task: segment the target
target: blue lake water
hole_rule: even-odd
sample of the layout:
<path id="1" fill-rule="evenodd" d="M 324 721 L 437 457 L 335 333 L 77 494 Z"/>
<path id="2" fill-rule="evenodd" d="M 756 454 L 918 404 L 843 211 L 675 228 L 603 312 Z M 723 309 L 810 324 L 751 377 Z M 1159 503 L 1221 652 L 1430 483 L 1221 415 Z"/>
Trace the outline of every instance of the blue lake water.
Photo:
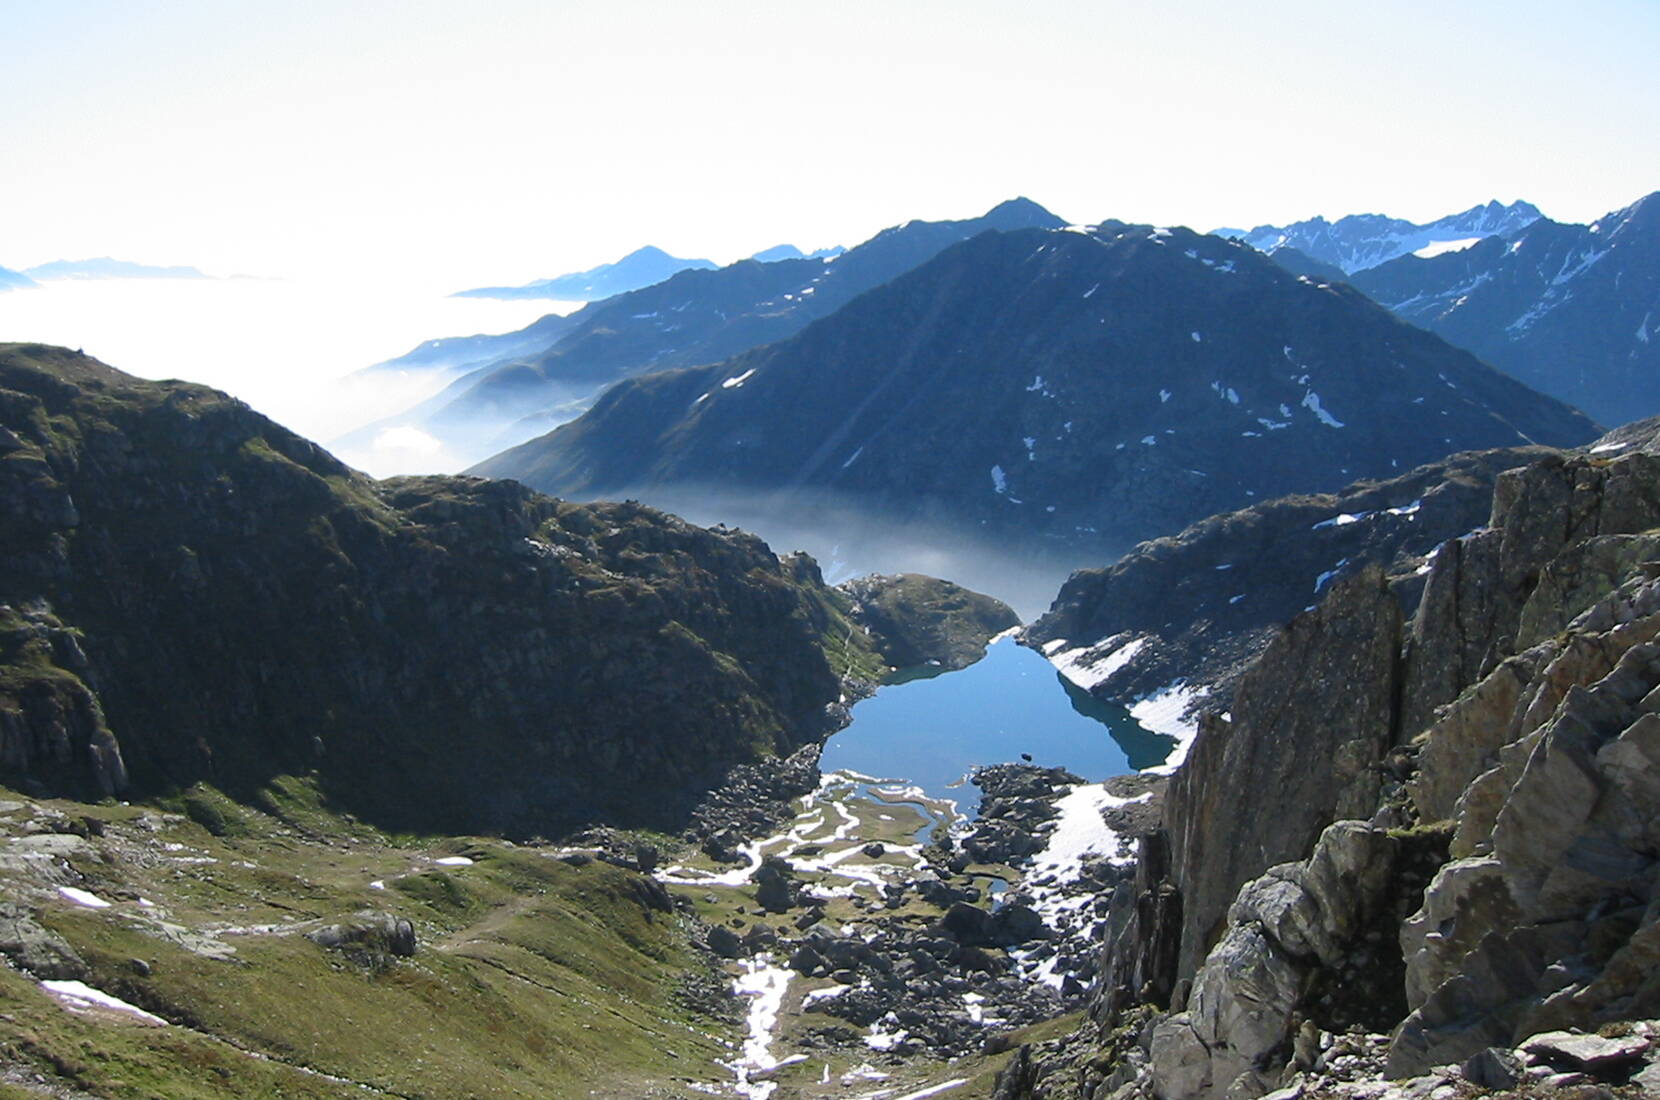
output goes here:
<path id="1" fill-rule="evenodd" d="M 1043 656 L 1006 638 L 992 645 L 983 660 L 963 670 L 907 679 L 904 673 L 853 708 L 851 725 L 831 737 L 823 752 L 822 767 L 908 781 L 934 796 L 962 799 L 973 791 L 959 786 L 968 772 L 977 765 L 1019 761 L 1025 753 L 1039 766 L 1062 766 L 1088 780 L 1100 780 L 1161 763 L 1175 744 L 1172 738 L 1145 730 L 1124 708 L 1098 702 L 1065 681 Z"/>

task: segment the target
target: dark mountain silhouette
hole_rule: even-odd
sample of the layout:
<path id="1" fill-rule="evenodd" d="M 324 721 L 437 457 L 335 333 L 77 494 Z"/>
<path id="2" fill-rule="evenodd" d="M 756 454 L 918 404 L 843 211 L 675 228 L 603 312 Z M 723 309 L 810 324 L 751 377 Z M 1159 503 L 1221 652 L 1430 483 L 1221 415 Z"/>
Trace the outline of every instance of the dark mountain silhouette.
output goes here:
<path id="1" fill-rule="evenodd" d="M 1391 315 L 1349 287 L 1294 277 L 1251 248 L 1189 231 L 1105 223 L 1093 234 L 1034 230 L 981 234 L 786 340 L 716 364 L 634 378 L 609 390 L 583 418 L 477 465 L 476 470 L 579 498 L 625 493 L 642 497 L 688 489 L 769 497 L 777 511 L 811 507 L 815 493 L 836 494 L 880 515 L 936 520 L 1034 545 L 1053 543 L 1121 548 L 1212 513 L 1288 492 L 1336 489 L 1361 476 L 1391 476 L 1458 450 L 1530 443 L 1575 444 L 1595 436 L 1591 421 Z"/>

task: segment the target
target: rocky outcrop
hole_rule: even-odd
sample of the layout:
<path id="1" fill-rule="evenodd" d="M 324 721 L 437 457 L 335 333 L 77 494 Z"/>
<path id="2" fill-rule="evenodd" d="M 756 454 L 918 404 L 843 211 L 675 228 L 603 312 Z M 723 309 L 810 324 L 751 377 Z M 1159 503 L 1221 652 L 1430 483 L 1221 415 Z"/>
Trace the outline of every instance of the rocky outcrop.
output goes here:
<path id="1" fill-rule="evenodd" d="M 410 920 L 386 912 L 367 910 L 355 914 L 347 920 L 323 926 L 306 933 L 304 937 L 323 948 L 339 952 L 360 965 L 382 970 L 397 959 L 414 957 L 417 947 L 416 933 Z"/>
<path id="2" fill-rule="evenodd" d="M 1173 873 L 1184 901 L 1179 971 L 1190 975 L 1220 937 L 1222 921 L 1238 888 L 1269 866 L 1304 855 L 1325 827 L 1338 818 L 1370 817 L 1381 791 L 1377 765 L 1391 744 L 1397 684 L 1394 673 L 1403 617 L 1380 571 L 1374 567 L 1338 584 L 1317 610 L 1294 620 L 1238 685 L 1232 719 L 1211 715 L 1202 726 L 1187 763 L 1172 779 L 1166 805 Z"/>
<path id="3" fill-rule="evenodd" d="M 1619 1028 L 1660 1013 L 1660 779 L 1660 538 L 1660 463 L 1635 449 L 1621 458 L 1557 455 L 1499 476 L 1490 524 L 1436 551 L 1413 617 L 1404 623 L 1382 572 L 1374 567 L 1337 584 L 1318 609 L 1294 619 L 1238 684 L 1229 719 L 1210 718 L 1171 784 L 1162 832 L 1143 840 L 1134 915 L 1109 942 L 1088 1053 L 1069 1055 L 1082 1081 L 1102 1049 L 1118 1049 L 1117 1094 L 1177 1098 L 1274 1095 L 1384 1095 L 1378 1075 L 1406 1078 L 1420 1096 L 1450 1080 L 1563 1084 L 1592 1079 L 1587 1062 L 1515 1049 L 1539 1032 Z M 1128 1058 L 1118 1032 L 1139 1005 L 1171 1010 L 1141 1032 L 1141 1054 Z M 1640 1063 L 1633 1061 L 1607 1080 L 1623 1085 Z M 1430 1070 L 1463 1062 L 1463 1074 Z"/>
<path id="4" fill-rule="evenodd" d="M 878 639 L 878 652 L 891 667 L 904 669 L 931 663 L 948 670 L 965 667 L 983 657 L 989 638 L 1021 625 L 1017 614 L 1002 601 L 968 590 L 952 582 L 916 574 L 874 575 L 846 582 L 839 588 L 854 600 L 853 616 Z"/>
<path id="5" fill-rule="evenodd" d="M 839 722 L 842 668 L 832 669 L 824 648 L 833 636 L 839 653 L 870 644 L 843 616 L 846 599 L 782 563 L 753 535 L 705 530 L 634 504 L 568 505 L 511 483 L 465 478 L 368 479 L 226 396 L 195 385 L 142 382 L 63 349 L 0 346 L 0 765 L 6 782 L 59 792 L 151 794 L 205 781 L 250 800 L 276 775 L 309 775 L 336 804 L 387 826 L 532 834 L 602 821 L 680 827 L 700 794 L 738 764 L 792 752 Z"/>
<path id="6" fill-rule="evenodd" d="M 101 795 L 111 795 L 127 787 L 127 773 L 118 742 L 106 725 L 97 695 L 82 678 L 90 664 L 76 631 L 65 629 L 42 601 L 20 608 L 0 603 L 0 745 L 0 770 L 22 776 L 82 779 Z"/>

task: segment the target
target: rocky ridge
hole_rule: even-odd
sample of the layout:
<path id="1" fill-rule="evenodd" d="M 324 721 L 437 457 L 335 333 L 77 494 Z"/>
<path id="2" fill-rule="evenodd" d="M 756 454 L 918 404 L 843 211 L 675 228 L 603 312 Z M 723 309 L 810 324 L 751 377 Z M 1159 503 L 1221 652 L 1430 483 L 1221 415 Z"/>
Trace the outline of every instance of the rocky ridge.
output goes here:
<path id="1" fill-rule="evenodd" d="M 1353 285 L 1404 319 L 1433 332 L 1536 389 L 1570 403 L 1610 426 L 1660 412 L 1660 248 L 1660 196 L 1657 192 L 1588 225 L 1561 224 L 1547 219 L 1497 232 L 1466 249 L 1425 258 L 1406 256 L 1352 276 Z"/>
<path id="2" fill-rule="evenodd" d="M 1412 606 L 1421 590 L 1429 555 L 1441 543 L 1483 524 L 1491 509 L 1492 487 L 1499 474 L 1550 454 L 1549 448 L 1524 447 L 1458 454 L 1385 481 L 1359 482 L 1337 492 L 1279 498 L 1199 521 L 1179 533 L 1142 543 L 1111 566 L 1078 570 L 1064 583 L 1049 611 L 1022 631 L 1022 642 L 1045 653 L 1072 682 L 1095 697 L 1127 706 L 1179 682 L 1202 695 L 1208 709 L 1227 710 L 1235 684 L 1283 624 L 1321 599 L 1334 581 L 1377 563 L 1406 607 Z"/>
<path id="3" fill-rule="evenodd" d="M 1167 798 L 1163 828 L 1142 840 L 1135 881 L 1119 887 L 1091 1023 L 1069 1054 L 1032 1052 L 1007 1073 L 1001 1096 L 1223 1097 L 1311 1095 L 1329 1085 L 1337 1049 L 1402 1082 L 1389 1096 L 1423 1095 L 1455 1079 L 1493 1088 L 1484 1068 L 1519 1046 L 1545 1068 L 1519 1079 L 1524 1086 L 1588 1068 L 1528 1037 L 1573 1029 L 1615 1036 L 1660 1013 L 1656 972 L 1657 891 L 1655 700 L 1660 698 L 1660 582 L 1653 577 L 1660 509 L 1660 458 L 1639 451 L 1617 457 L 1553 456 L 1498 476 L 1489 525 L 1438 548 L 1410 618 L 1375 565 L 1335 585 L 1317 609 L 1294 619 L 1236 686 L 1230 715 L 1208 717 Z M 1643 1066 L 1645 1037 L 1608 1082 L 1621 1086 Z M 1330 1094 L 1385 1096 L 1374 1074 L 1368 1091 Z"/>
<path id="4" fill-rule="evenodd" d="M 1331 265 L 1352 274 L 1409 254 L 1466 246 L 1477 239 L 1518 231 L 1541 217 L 1539 209 L 1522 200 L 1506 205 L 1494 201 L 1420 225 L 1406 220 L 1375 214 L 1349 215 L 1332 222 L 1319 216 L 1282 227 L 1263 224 L 1250 230 L 1216 229 L 1216 235 L 1242 240 L 1266 254 L 1290 249 L 1319 263 Z"/>
<path id="5" fill-rule="evenodd" d="M 37 792 L 154 795 L 205 781 L 253 802 L 276 776 L 311 776 L 338 806 L 391 825 L 532 834 L 599 822 L 676 826 L 732 766 L 794 751 L 838 726 L 846 679 L 878 676 L 884 667 L 844 596 L 824 586 L 809 561 L 782 562 L 759 540 L 742 532 L 705 530 L 635 504 L 568 505 L 511 483 L 465 478 L 367 479 L 228 397 L 197 385 L 143 382 L 61 348 L 0 347 L 0 764 L 5 780 Z"/>

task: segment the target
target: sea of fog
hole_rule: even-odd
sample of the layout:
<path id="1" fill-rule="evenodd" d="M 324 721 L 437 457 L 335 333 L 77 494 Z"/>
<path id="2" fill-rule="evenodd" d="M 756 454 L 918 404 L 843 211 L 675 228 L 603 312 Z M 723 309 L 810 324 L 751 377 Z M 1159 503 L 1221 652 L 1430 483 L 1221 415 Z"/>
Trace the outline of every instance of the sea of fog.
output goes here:
<path id="1" fill-rule="evenodd" d="M 43 342 L 77 348 L 125 372 L 151 379 L 180 379 L 207 384 L 230 393 L 294 431 L 324 443 L 352 429 L 405 409 L 436 392 L 450 378 L 428 373 L 377 372 L 372 379 L 351 376 L 362 368 L 400 355 L 433 337 L 514 331 L 549 312 L 567 312 L 578 303 L 450 298 L 456 287 L 373 276 L 304 279 L 164 279 L 66 280 L 0 293 L 0 342 Z M 338 455 L 345 461 L 372 474 L 451 472 L 459 466 L 433 442 L 403 432 Z"/>

